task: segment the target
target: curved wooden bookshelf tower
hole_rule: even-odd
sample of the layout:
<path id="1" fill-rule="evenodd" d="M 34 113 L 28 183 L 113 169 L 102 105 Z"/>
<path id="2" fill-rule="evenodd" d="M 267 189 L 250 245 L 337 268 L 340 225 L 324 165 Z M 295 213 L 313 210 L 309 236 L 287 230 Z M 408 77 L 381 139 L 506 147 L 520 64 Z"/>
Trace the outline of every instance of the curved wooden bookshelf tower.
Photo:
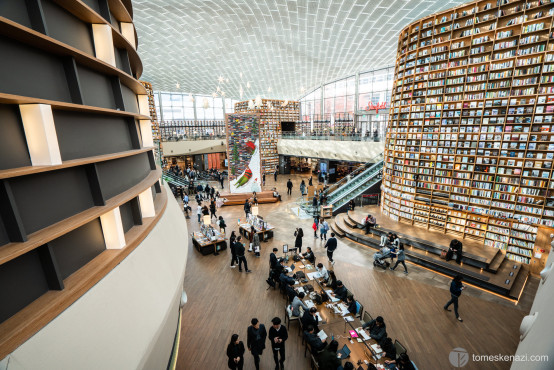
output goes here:
<path id="1" fill-rule="evenodd" d="M 0 9 L 0 53 L 3 57 L 0 78 L 0 250 L 0 359 L 5 357 L 56 317 L 98 282 L 138 246 L 156 224 L 166 208 L 167 196 L 159 184 L 161 171 L 154 162 L 152 134 L 147 92 L 138 80 L 142 72 L 142 65 L 137 52 L 137 36 L 132 21 L 131 0 L 9 0 Z"/>
<path id="2" fill-rule="evenodd" d="M 538 243 L 537 236 L 548 232 L 554 225 L 554 173 L 552 169 L 554 146 L 554 33 L 553 25 L 554 3 L 550 0 L 480 0 L 417 20 L 400 32 L 385 155 L 386 166 L 383 182 L 383 212 L 395 220 L 451 234 L 453 238 L 469 238 L 482 241 L 484 245 L 501 249 L 507 258 L 524 263 L 529 263 L 539 271 L 549 250 Z"/>

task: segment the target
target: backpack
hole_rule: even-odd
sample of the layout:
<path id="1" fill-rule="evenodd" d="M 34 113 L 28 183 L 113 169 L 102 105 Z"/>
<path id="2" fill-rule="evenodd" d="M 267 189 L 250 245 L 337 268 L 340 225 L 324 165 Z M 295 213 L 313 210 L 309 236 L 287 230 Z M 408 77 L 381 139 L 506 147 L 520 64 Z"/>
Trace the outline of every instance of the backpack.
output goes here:
<path id="1" fill-rule="evenodd" d="M 309 293 L 314 291 L 314 289 L 312 285 L 311 284 L 307 284 L 304 286 L 304 290 L 308 292 Z"/>
<path id="2" fill-rule="evenodd" d="M 304 279 L 306 277 L 304 273 L 305 272 L 299 271 L 295 273 L 297 274 L 296 275 L 297 279 Z"/>
<path id="3" fill-rule="evenodd" d="M 318 305 L 322 304 L 323 303 L 322 296 L 318 293 L 316 293 L 314 299 L 315 303 Z"/>
<path id="4" fill-rule="evenodd" d="M 266 281 L 269 286 L 270 284 L 270 286 L 275 288 L 276 284 L 274 280 L 270 277 L 268 277 L 268 279 Z"/>
<path id="5" fill-rule="evenodd" d="M 293 261 L 298 262 L 301 260 L 300 256 L 296 254 L 296 255 L 293 256 Z"/>

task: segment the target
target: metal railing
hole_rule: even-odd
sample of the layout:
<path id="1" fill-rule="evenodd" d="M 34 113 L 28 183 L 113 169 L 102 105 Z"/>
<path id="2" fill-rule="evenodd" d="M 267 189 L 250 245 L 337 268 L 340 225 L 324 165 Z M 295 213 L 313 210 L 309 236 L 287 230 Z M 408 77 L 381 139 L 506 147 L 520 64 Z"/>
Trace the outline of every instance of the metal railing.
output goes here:
<path id="1" fill-rule="evenodd" d="M 360 134 L 351 135 L 347 135 L 335 134 L 337 135 L 325 134 L 326 133 L 320 134 L 311 135 L 295 134 L 283 133 L 282 136 L 283 139 L 302 140 L 317 140 L 340 141 L 353 141 L 376 142 L 380 142 L 384 141 L 385 137 L 383 136 L 363 136 Z"/>

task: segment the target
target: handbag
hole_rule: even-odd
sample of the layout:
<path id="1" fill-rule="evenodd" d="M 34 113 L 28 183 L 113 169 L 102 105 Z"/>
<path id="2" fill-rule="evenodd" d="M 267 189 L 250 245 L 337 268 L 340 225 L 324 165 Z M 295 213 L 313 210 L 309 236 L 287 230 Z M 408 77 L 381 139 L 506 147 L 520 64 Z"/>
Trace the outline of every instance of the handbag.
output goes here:
<path id="1" fill-rule="evenodd" d="M 441 259 L 446 259 L 447 251 L 442 250 L 440 256 Z"/>

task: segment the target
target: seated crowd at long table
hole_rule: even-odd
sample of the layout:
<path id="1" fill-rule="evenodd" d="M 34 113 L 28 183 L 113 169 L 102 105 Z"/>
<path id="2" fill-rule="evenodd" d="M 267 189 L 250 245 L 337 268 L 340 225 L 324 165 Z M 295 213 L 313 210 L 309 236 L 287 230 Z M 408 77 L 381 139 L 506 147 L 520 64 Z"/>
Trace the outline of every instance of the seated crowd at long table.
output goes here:
<path id="1" fill-rule="evenodd" d="M 287 301 L 285 312 L 286 321 L 298 321 L 299 335 L 303 336 L 302 342 L 305 346 L 305 354 L 310 353 L 313 369 L 384 369 L 416 370 L 414 363 L 409 360 L 406 349 L 397 341 L 393 342 L 387 335 L 384 319 L 380 317 L 373 318 L 335 276 L 334 271 L 327 271 L 321 263 L 315 266 L 315 260 L 310 261 L 303 259 L 289 263 L 286 258 L 282 258 L 271 268 L 270 279 L 274 280 Z"/>

